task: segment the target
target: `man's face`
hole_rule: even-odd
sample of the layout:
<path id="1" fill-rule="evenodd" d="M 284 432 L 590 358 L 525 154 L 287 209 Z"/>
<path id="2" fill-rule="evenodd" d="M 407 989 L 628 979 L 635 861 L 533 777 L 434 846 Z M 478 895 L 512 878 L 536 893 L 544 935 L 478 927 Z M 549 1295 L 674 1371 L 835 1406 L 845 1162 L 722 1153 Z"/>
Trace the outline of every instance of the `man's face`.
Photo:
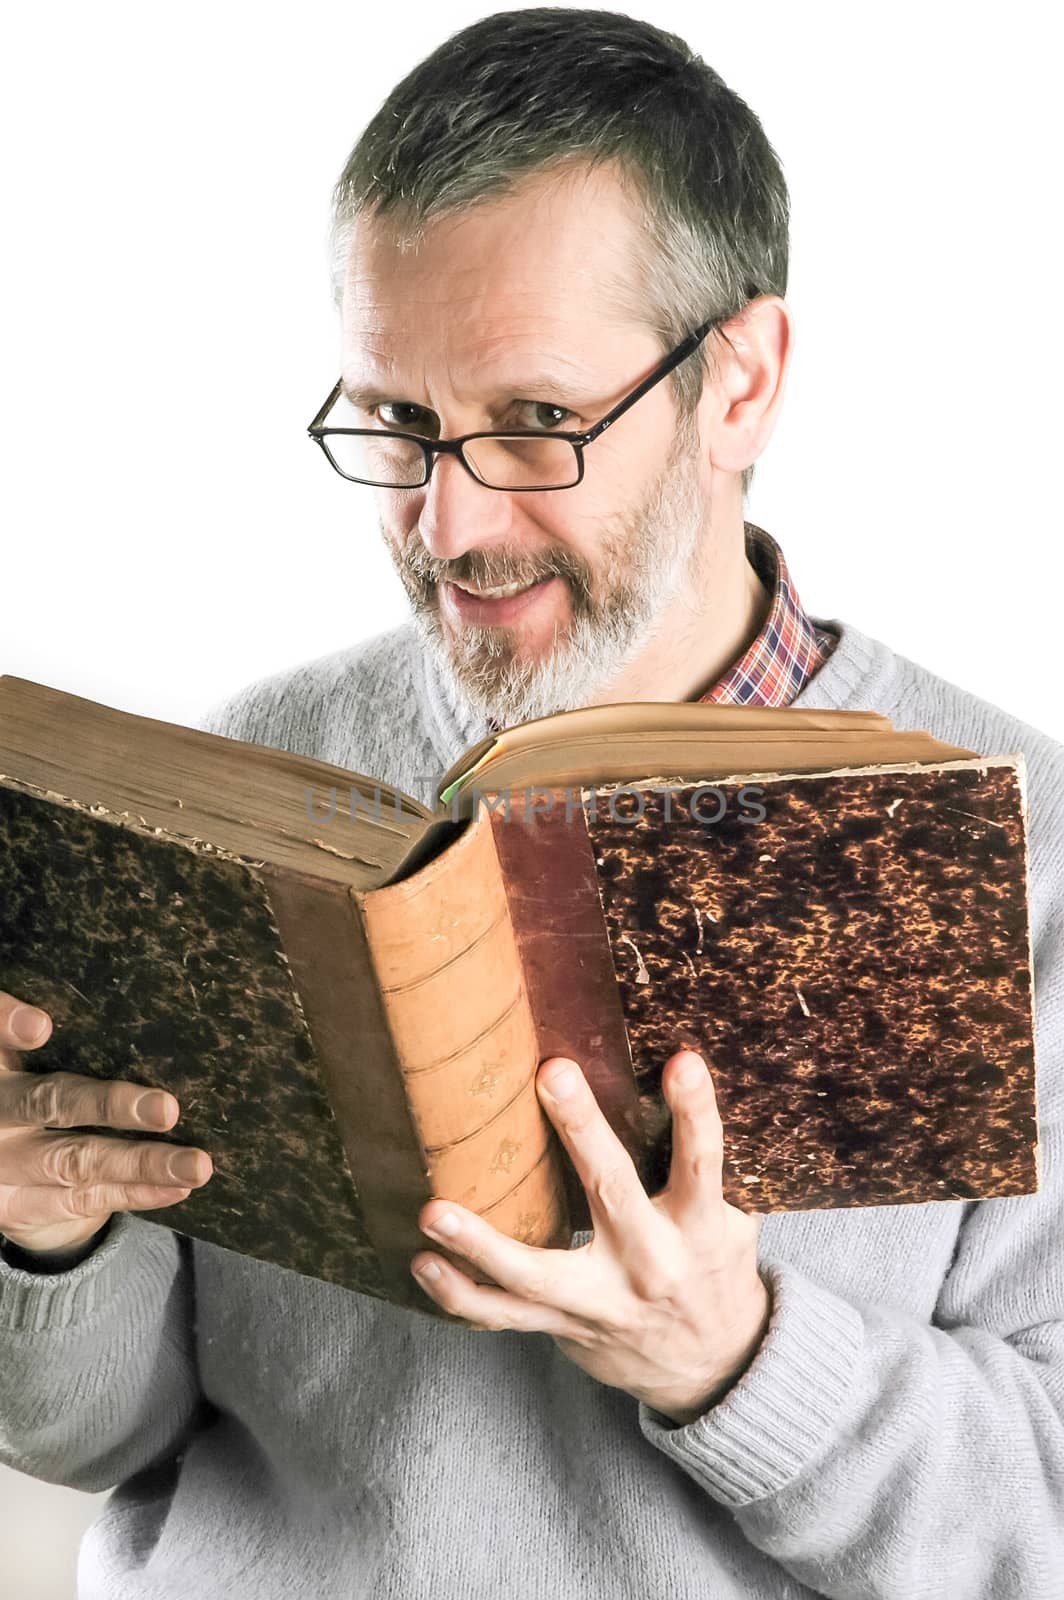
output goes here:
<path id="1" fill-rule="evenodd" d="M 594 702 L 659 632 L 673 599 L 693 582 L 701 558 L 710 482 L 692 420 L 680 427 L 671 385 L 666 379 L 586 449 L 584 481 L 565 490 L 513 493 L 483 487 L 452 457 L 437 457 L 428 485 L 417 490 L 377 490 L 381 529 L 413 607 L 415 620 L 463 718 L 508 724 Z M 633 276 L 638 243 L 631 206 L 612 174 L 526 179 L 513 194 L 431 225 L 416 251 L 401 248 L 401 223 L 362 219 L 348 259 L 343 304 L 343 378 L 360 403 L 346 412 L 345 425 L 399 427 L 437 438 L 493 429 L 585 430 L 659 364 L 663 350 L 648 326 L 624 307 L 623 276 Z M 514 584 L 535 586 L 513 598 L 475 600 L 470 592 Z"/>

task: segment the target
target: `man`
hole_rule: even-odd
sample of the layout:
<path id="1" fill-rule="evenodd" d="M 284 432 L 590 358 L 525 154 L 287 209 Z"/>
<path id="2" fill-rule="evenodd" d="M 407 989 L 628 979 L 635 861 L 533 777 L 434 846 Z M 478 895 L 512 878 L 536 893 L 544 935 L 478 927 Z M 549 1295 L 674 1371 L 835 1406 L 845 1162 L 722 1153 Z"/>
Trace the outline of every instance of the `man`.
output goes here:
<path id="1" fill-rule="evenodd" d="M 1008 1200 L 750 1216 L 723 1203 L 712 1063 L 677 1051 L 664 1077 L 675 1130 L 669 1187 L 648 1197 L 599 1113 L 575 1062 L 546 1061 L 537 1079 L 544 1105 L 581 1172 L 596 1225 L 569 1251 L 538 1251 L 506 1239 L 458 1205 L 436 1200 L 423 1209 L 425 1290 L 469 1325 L 448 1325 L 186 1239 L 133 1214 L 158 1202 L 133 1185 L 167 1178 L 112 1140 L 92 1145 L 76 1184 L 48 1177 L 43 1129 L 88 1121 L 73 1092 L 34 1117 L 0 1079 L 0 1223 L 10 1239 L 0 1263 L 0 1456 L 22 1470 L 89 1490 L 119 1485 L 81 1552 L 82 1600 L 175 1596 L 627 1596 L 989 1600 L 1060 1596 L 1064 1582 L 1064 1305 L 1062 749 L 1043 735 L 904 659 L 848 623 L 806 617 L 776 541 L 742 519 L 744 488 L 779 414 L 793 335 L 786 303 L 787 192 L 757 118 L 678 39 L 610 12 L 532 10 L 492 17 L 455 36 L 398 86 L 353 150 L 336 192 L 337 291 L 343 326 L 342 381 L 313 424 L 332 464 L 376 500 L 382 531 L 414 606 L 411 624 L 249 686 L 207 717 L 218 732 L 305 751 L 410 789 L 439 773 L 485 728 L 583 703 L 645 698 L 869 708 L 984 753 L 1021 749 L 1027 754 L 1042 1168 L 1040 1193 Z M 19 1064 L 10 999 L 0 1009 L 11 1085 Z M 431 1249 L 433 1237 L 492 1279 L 481 1285 Z M 114 1103 L 114 1126 L 136 1127 L 129 1105 Z"/>

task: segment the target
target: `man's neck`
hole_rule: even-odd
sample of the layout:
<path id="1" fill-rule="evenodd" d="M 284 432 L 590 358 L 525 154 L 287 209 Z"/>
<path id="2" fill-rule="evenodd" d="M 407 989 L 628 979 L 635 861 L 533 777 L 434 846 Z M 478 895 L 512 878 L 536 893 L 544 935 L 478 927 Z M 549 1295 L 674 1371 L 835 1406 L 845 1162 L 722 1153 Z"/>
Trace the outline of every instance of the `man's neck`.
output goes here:
<path id="1" fill-rule="evenodd" d="M 653 641 L 596 701 L 603 704 L 631 701 L 680 701 L 701 699 L 746 650 L 763 627 L 772 599 L 746 555 L 744 538 L 739 540 L 739 557 L 726 572 L 717 571 L 715 584 L 706 595 L 707 584 L 695 584 L 672 604 Z"/>

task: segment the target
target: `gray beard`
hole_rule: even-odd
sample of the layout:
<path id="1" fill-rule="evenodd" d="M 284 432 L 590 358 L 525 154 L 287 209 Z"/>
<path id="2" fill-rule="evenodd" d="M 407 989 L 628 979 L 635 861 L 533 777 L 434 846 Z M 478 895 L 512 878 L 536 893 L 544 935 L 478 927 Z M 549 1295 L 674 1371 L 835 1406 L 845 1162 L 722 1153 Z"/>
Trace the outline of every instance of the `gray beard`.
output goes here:
<path id="1" fill-rule="evenodd" d="M 574 613 L 569 627 L 542 654 L 530 659 L 514 658 L 512 629 L 465 625 L 457 637 L 448 636 L 440 622 L 435 585 L 426 573 L 426 558 L 416 532 L 404 552 L 385 536 L 413 607 L 414 622 L 460 724 L 470 730 L 485 722 L 501 728 L 597 702 L 626 668 L 658 634 L 668 609 L 689 578 L 700 550 L 707 509 L 700 493 L 691 430 L 682 427 L 666 467 L 635 514 L 618 517 L 604 530 L 599 585 L 603 600 L 591 599 L 589 571 L 562 552 L 551 552 L 534 572 L 500 571 L 487 552 L 478 552 L 475 574 L 464 567 L 460 575 L 482 586 L 559 572 L 569 584 Z"/>

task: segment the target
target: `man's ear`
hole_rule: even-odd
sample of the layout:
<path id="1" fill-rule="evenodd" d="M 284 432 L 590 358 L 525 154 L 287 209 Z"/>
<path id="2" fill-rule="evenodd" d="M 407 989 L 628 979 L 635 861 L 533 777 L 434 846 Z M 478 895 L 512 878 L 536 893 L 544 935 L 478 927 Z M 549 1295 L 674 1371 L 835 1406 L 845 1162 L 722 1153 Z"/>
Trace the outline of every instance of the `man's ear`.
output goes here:
<path id="1" fill-rule="evenodd" d="M 781 405 L 794 342 L 793 319 L 782 297 L 772 295 L 758 296 L 713 334 L 713 356 L 717 366 L 717 379 L 707 378 L 699 409 L 700 437 L 707 442 L 710 462 L 716 469 L 737 474 L 753 463 L 765 448 L 774 429 Z"/>

